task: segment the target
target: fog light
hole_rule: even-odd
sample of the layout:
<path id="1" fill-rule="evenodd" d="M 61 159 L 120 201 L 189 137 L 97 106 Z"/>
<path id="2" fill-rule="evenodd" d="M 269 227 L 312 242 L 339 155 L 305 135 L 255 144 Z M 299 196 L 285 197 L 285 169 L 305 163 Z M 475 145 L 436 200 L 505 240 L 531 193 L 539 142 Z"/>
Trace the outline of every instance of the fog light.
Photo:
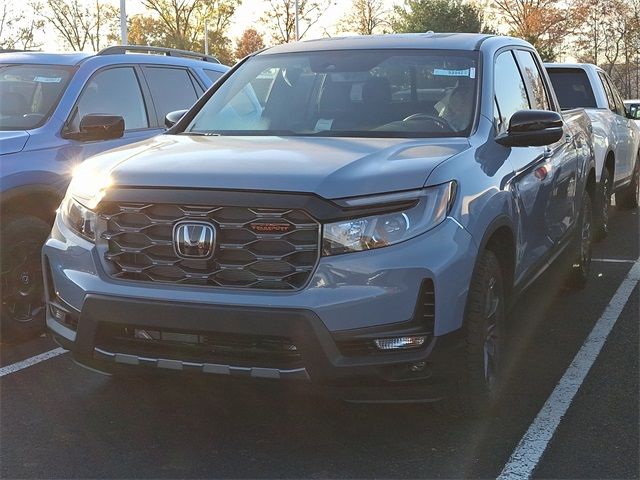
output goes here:
<path id="1" fill-rule="evenodd" d="M 375 339 L 374 341 L 378 349 L 383 350 L 387 350 L 408 349 L 421 347 L 426 342 L 426 336 L 407 336 L 403 337 L 387 338 L 379 339 Z"/>
<path id="2" fill-rule="evenodd" d="M 67 313 L 67 312 L 53 304 L 50 304 L 50 310 L 52 315 L 58 322 L 62 323 L 66 323 L 65 321 Z"/>

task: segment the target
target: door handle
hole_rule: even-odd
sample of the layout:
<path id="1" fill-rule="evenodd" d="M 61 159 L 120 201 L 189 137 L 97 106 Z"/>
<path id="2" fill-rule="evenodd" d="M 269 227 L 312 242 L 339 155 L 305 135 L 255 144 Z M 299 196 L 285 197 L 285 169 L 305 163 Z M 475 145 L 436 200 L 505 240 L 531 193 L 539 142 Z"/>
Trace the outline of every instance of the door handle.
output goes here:
<path id="1" fill-rule="evenodd" d="M 550 147 L 545 147 L 543 154 L 543 158 L 547 159 L 552 157 L 553 151 Z"/>

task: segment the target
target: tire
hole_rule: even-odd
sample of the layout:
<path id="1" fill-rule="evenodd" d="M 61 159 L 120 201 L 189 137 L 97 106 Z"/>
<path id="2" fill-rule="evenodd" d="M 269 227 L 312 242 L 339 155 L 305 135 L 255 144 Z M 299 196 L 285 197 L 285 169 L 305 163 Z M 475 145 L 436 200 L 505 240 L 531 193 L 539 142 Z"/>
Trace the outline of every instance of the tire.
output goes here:
<path id="1" fill-rule="evenodd" d="M 639 154 L 634 167 L 631 184 L 630 184 L 618 193 L 616 195 L 616 205 L 622 209 L 632 209 L 638 207 L 640 200 L 640 154 Z"/>
<path id="2" fill-rule="evenodd" d="M 590 271 L 592 255 L 593 227 L 592 229 L 593 216 L 591 195 L 585 190 L 582 201 L 582 207 L 577 227 L 572 256 L 572 263 L 567 286 L 571 289 L 580 289 L 584 288 L 588 280 Z"/>
<path id="3" fill-rule="evenodd" d="M 44 331 L 45 317 L 45 307 L 41 258 L 42 247 L 52 228 L 43 220 L 33 216 L 25 215 L 23 216 L 11 216 L 4 219 L 0 235 L 0 272 L 1 284 L 0 329 L 3 341 L 15 342 L 34 337 Z"/>
<path id="4" fill-rule="evenodd" d="M 495 254 L 487 250 L 482 253 L 474 272 L 470 285 L 465 314 L 464 331 L 465 340 L 464 357 L 456 386 L 450 396 L 438 405 L 441 412 L 451 416 L 481 416 L 487 413 L 497 400 L 504 378 L 507 339 L 506 334 L 506 322 L 504 286 L 500 264 Z"/>
<path id="5" fill-rule="evenodd" d="M 602 173 L 600 191 L 598 203 L 598 208 L 597 219 L 594 231 L 594 240 L 600 240 L 606 238 L 609 232 L 609 213 L 613 188 L 612 180 L 613 180 L 611 173 L 606 167 Z"/>

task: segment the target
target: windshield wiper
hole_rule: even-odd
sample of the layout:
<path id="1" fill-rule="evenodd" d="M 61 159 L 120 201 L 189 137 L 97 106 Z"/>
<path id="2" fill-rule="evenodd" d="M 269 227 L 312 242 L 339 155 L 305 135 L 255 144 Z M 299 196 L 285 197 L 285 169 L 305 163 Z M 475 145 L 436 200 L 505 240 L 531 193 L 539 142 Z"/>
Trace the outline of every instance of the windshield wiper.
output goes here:
<path id="1" fill-rule="evenodd" d="M 210 132 L 188 131 L 190 132 L 182 131 L 184 132 L 179 132 L 178 135 L 183 135 L 204 136 L 218 136 L 222 135 L 220 133 Z"/>

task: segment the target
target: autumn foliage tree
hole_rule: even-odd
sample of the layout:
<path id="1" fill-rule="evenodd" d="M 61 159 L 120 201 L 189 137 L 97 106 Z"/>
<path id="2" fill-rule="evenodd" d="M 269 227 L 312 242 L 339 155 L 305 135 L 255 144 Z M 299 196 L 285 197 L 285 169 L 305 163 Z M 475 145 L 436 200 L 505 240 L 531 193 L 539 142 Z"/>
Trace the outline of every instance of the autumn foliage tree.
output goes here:
<path id="1" fill-rule="evenodd" d="M 264 48 L 265 46 L 262 35 L 254 28 L 248 28 L 242 33 L 241 37 L 237 40 L 235 54 L 236 59 L 240 60 L 248 55 Z"/>
<path id="2" fill-rule="evenodd" d="M 497 15 L 503 19 L 509 26 L 509 35 L 521 38 L 529 42 L 536 47 L 544 61 L 554 61 L 557 57 L 567 36 L 576 29 L 580 21 L 579 11 L 574 2 L 558 2 L 558 0 L 493 0 L 493 8 L 497 10 Z"/>
<path id="3" fill-rule="evenodd" d="M 129 44 L 136 45 L 165 45 L 165 31 L 162 22 L 155 18 L 149 15 L 137 14 L 128 18 L 128 32 L 127 39 Z"/>

